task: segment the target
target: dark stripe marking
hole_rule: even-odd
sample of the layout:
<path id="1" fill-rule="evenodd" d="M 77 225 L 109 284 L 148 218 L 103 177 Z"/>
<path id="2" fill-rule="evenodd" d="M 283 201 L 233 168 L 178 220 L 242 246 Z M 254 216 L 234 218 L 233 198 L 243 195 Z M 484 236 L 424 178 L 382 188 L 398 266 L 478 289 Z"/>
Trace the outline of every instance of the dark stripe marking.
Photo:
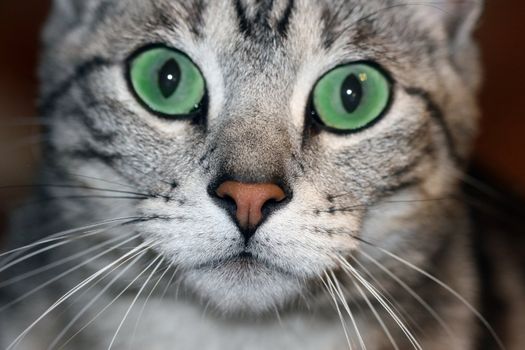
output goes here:
<path id="1" fill-rule="evenodd" d="M 252 27 L 247 17 L 246 10 L 241 0 L 235 0 L 235 1 L 234 5 L 238 21 L 239 31 L 244 34 L 245 38 L 251 36 L 252 31 Z"/>
<path id="2" fill-rule="evenodd" d="M 450 156 L 451 156 L 456 164 L 462 164 L 463 160 L 462 159 L 457 152 L 457 150 L 453 136 L 447 124 L 442 111 L 436 103 L 432 99 L 429 93 L 421 88 L 413 87 L 407 87 L 403 89 L 408 95 L 417 97 L 423 100 L 430 115 L 436 122 L 442 131 L 445 137 L 445 139 Z"/>
<path id="3" fill-rule="evenodd" d="M 341 24 L 341 19 L 351 18 L 354 11 L 354 7 L 350 7 L 346 0 L 342 0 L 339 5 L 335 9 L 329 6 L 325 6 L 322 10 L 321 16 L 321 20 L 324 25 L 322 32 L 322 43 L 324 48 L 328 50 L 333 46 L 335 42 L 345 31 L 338 28 Z"/>
<path id="4" fill-rule="evenodd" d="M 186 13 L 187 15 L 185 19 L 189 26 L 189 28 L 193 35 L 197 38 L 201 38 L 203 34 L 202 35 L 202 30 L 204 26 L 204 13 L 206 9 L 206 3 L 202 0 L 196 0 L 189 5 L 185 6 Z"/>
<path id="5" fill-rule="evenodd" d="M 78 149 L 66 150 L 60 151 L 56 149 L 54 153 L 55 155 L 59 154 L 66 155 L 70 157 L 78 159 L 93 160 L 99 160 L 109 166 L 114 170 L 117 168 L 114 165 L 115 161 L 120 160 L 124 158 L 121 154 L 111 153 L 107 153 L 96 149 L 90 145 L 84 144 Z"/>
<path id="6" fill-rule="evenodd" d="M 105 144 L 112 143 L 119 136 L 115 131 L 111 131 L 103 130 L 97 127 L 95 123 L 91 117 L 88 111 L 78 110 L 79 116 L 81 117 L 80 119 L 83 124 L 87 129 L 95 141 Z"/>
<path id="7" fill-rule="evenodd" d="M 245 38 L 249 38 L 257 41 L 263 44 L 276 38 L 275 37 L 286 38 L 291 18 L 295 4 L 295 0 L 289 0 L 282 14 L 281 18 L 273 18 L 272 15 L 275 5 L 275 0 L 267 0 L 256 2 L 256 11 L 252 18 L 249 17 L 246 5 L 240 0 L 235 0 L 234 6 L 238 21 L 239 31 L 243 34 Z"/>
<path id="8" fill-rule="evenodd" d="M 289 0 L 289 1 L 281 19 L 278 21 L 277 25 L 277 29 L 278 33 L 281 37 L 286 38 L 287 36 L 290 23 L 290 19 L 292 14 L 295 7 L 295 0 Z"/>
<path id="9" fill-rule="evenodd" d="M 58 88 L 54 90 L 46 97 L 44 97 L 39 106 L 39 111 L 41 115 L 45 115 L 55 108 L 56 103 L 64 94 L 68 92 L 77 81 L 86 77 L 86 76 L 103 67 L 107 67 L 113 65 L 114 63 L 102 57 L 95 57 L 77 66 L 73 74 L 67 78 L 62 82 L 58 84 Z"/>

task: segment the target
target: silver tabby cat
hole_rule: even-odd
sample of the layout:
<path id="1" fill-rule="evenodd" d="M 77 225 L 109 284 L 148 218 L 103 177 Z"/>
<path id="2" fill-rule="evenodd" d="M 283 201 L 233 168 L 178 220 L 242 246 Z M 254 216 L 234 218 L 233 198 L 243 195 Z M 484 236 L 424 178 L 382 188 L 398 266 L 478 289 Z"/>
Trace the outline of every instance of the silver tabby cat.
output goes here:
<path id="1" fill-rule="evenodd" d="M 470 153 L 478 116 L 475 98 L 480 82 L 477 50 L 471 36 L 482 7 L 477 1 L 299 0 L 56 0 L 43 36 L 40 107 L 45 122 L 43 159 L 32 199 L 12 219 L 11 252 L 2 254 L 2 298 L 0 342 L 4 350 L 87 349 L 209 350 L 222 349 L 370 349 L 474 350 L 482 333 L 498 344 L 500 338 L 480 314 L 478 278 L 471 252 L 471 225 L 458 188 Z"/>

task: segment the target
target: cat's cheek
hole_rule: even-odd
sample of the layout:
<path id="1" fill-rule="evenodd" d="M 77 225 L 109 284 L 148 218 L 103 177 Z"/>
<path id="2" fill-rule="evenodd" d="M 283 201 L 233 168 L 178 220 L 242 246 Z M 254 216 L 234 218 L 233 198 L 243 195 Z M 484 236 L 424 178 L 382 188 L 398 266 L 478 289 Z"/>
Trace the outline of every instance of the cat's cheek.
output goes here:
<path id="1" fill-rule="evenodd" d="M 341 256 L 347 256 L 358 249 L 358 243 L 351 237 L 346 232 L 333 230 L 311 229 L 307 231 L 293 230 L 294 229 L 287 230 L 286 226 L 281 226 L 279 232 L 274 231 L 270 225 L 267 229 L 261 231 L 258 237 L 255 237 L 253 247 L 254 254 L 264 261 L 270 261 L 275 265 L 287 270 L 293 275 L 301 278 L 310 279 L 315 278 L 327 271 L 337 268 L 337 258 Z"/>
<path id="2" fill-rule="evenodd" d="M 185 205 L 167 203 L 162 200 L 155 200 L 145 204 L 139 209 L 144 216 L 157 217 L 157 219 L 147 221 L 139 225 L 139 230 L 144 239 L 154 242 L 156 252 L 168 258 L 171 263 L 182 268 L 187 269 L 214 261 L 239 252 L 243 243 L 242 238 L 232 220 L 218 207 L 210 201 L 198 201 L 194 204 L 189 203 Z"/>

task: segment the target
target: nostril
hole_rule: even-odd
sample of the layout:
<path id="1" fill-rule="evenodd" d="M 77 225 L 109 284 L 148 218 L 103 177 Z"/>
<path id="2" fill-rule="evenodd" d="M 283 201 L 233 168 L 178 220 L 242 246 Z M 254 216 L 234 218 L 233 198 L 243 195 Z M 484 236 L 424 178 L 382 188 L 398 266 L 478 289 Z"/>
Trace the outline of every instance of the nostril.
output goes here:
<path id="1" fill-rule="evenodd" d="M 230 201 L 234 203 L 235 205 L 235 201 L 234 199 L 231 195 L 224 191 L 221 191 L 217 190 L 216 193 L 217 196 L 222 199 L 226 201 Z"/>
<path id="2" fill-rule="evenodd" d="M 269 215 L 268 214 L 282 203 L 286 198 L 281 198 L 283 199 L 271 199 L 264 203 L 261 209 L 263 216 Z"/>
<path id="3" fill-rule="evenodd" d="M 234 199 L 234 198 L 227 194 L 223 193 L 218 193 L 216 190 L 215 195 L 215 197 L 219 199 L 222 207 L 232 214 L 234 218 L 237 209 L 237 205 Z"/>

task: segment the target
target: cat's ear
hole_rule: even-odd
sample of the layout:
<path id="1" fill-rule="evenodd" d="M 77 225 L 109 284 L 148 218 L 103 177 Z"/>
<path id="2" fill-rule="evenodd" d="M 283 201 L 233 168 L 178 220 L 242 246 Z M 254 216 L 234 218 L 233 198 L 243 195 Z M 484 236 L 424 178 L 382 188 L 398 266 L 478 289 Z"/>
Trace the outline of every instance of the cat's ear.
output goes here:
<path id="1" fill-rule="evenodd" d="M 50 13 L 43 35 L 44 44 L 50 44 L 66 34 L 77 25 L 82 22 L 82 20 L 86 15 L 94 6 L 94 4 L 100 2 L 99 0 L 53 0 Z"/>
<path id="2" fill-rule="evenodd" d="M 451 62 L 469 85 L 475 90 L 479 88 L 481 80 L 481 69 L 479 63 L 479 53 L 477 45 L 473 38 L 473 34 L 478 24 L 483 8 L 483 0 L 441 0 L 427 3 L 427 6 L 421 6 L 420 9 L 425 8 L 425 21 L 429 25 L 435 28 L 440 28 L 441 33 L 446 36 Z"/>
<path id="3" fill-rule="evenodd" d="M 460 47 L 470 41 L 474 30 L 475 30 L 482 12 L 483 4 L 483 0 L 444 0 L 441 6 L 441 15 L 443 18 L 445 26 L 451 45 Z M 436 2 L 436 4 L 440 4 L 440 2 Z"/>

